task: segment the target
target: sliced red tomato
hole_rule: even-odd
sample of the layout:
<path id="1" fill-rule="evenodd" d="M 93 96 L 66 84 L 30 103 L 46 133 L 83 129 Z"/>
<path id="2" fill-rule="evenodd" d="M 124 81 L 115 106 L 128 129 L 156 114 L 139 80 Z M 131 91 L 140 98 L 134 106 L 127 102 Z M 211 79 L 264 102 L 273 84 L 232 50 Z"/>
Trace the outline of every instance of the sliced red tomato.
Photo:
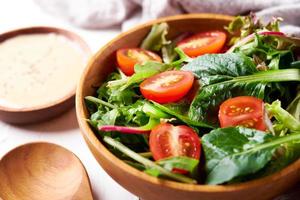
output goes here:
<path id="1" fill-rule="evenodd" d="M 184 169 L 177 168 L 173 168 L 172 171 L 173 173 L 182 174 L 184 175 L 189 173 L 190 172 Z"/>
<path id="2" fill-rule="evenodd" d="M 121 69 L 123 73 L 129 76 L 131 76 L 134 72 L 134 65 L 138 63 L 139 64 L 141 64 L 145 62 L 146 61 L 153 61 L 162 62 L 162 60 L 160 56 L 150 51 L 139 48 L 125 48 L 123 49 L 119 49 L 116 54 L 117 54 L 117 60 L 119 68 Z"/>
<path id="3" fill-rule="evenodd" d="M 195 131 L 191 128 L 187 126 L 183 125 L 175 126 L 171 124 L 167 123 L 163 123 L 158 125 L 151 131 L 149 141 L 150 150 L 152 153 L 154 159 L 157 160 L 175 156 L 185 156 L 197 159 L 200 159 L 201 147 L 200 139 Z M 183 173 L 182 169 L 179 173 Z M 176 168 L 175 171 L 179 172 Z"/>
<path id="4" fill-rule="evenodd" d="M 192 88 L 194 80 L 194 76 L 191 72 L 185 71 L 178 71 L 172 70 L 174 71 L 166 71 L 159 74 L 153 76 L 143 81 L 140 85 L 140 90 L 143 96 L 147 99 L 152 100 L 159 103 L 166 103 L 175 102 L 183 98 L 189 91 Z"/>
<path id="5" fill-rule="evenodd" d="M 226 40 L 226 35 L 224 32 L 220 31 L 209 31 L 207 32 L 202 32 L 194 35 L 183 40 L 177 44 L 178 47 L 182 49 L 185 53 L 186 54 L 191 57 L 196 57 L 204 54 L 211 53 L 217 53 L 221 52 Z"/>
<path id="6" fill-rule="evenodd" d="M 262 100 L 255 97 L 249 96 L 239 96 L 241 97 L 237 97 L 229 99 L 223 102 L 220 107 L 219 112 L 219 119 L 221 127 L 236 126 L 240 125 L 245 127 L 254 128 L 258 130 L 262 130 L 262 131 L 266 130 L 266 125 L 264 119 L 264 104 Z"/>

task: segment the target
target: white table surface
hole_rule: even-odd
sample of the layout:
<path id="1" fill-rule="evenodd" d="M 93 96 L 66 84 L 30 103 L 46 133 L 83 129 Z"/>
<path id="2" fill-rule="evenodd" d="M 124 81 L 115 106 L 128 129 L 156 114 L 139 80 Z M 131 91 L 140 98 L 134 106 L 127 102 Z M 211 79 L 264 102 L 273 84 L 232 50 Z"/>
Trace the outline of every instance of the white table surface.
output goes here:
<path id="1" fill-rule="evenodd" d="M 89 175 L 91 182 L 95 200 L 115 200 L 119 199 L 126 200 L 134 200 L 139 199 L 123 188 L 111 178 L 105 172 L 100 166 L 91 154 L 80 133 L 77 123 L 75 113 L 75 108 L 57 118 L 40 124 L 25 126 L 18 126 L 10 125 L 0 121 L 0 158 L 13 148 L 22 144 L 34 141 L 47 141 L 61 145 L 74 152 L 81 160 L 85 166 Z M 39 25 L 54 26 L 64 28 L 72 31 L 80 35 L 88 44 L 94 52 L 97 50 L 120 32 L 120 30 L 83 30 L 72 26 L 43 12 L 32 0 L 0 0 L 0 33 L 16 28 Z"/>
<path id="2" fill-rule="evenodd" d="M 35 125 L 19 126 L 11 125 L 0 121 L 0 158 L 13 148 L 22 144 L 35 141 L 45 141 L 55 143 L 63 146 L 75 153 L 80 158 L 88 172 L 92 187 L 95 200 L 137 200 L 138 198 L 123 188 L 110 177 L 100 166 L 91 154 L 80 133 L 76 119 L 74 108 L 55 119 Z M 0 0 L 0 33 L 21 27 L 36 26 L 53 26 L 68 29 L 80 35 L 89 45 L 93 52 L 95 52 L 120 32 L 118 29 L 110 30 L 84 30 L 73 26 L 61 20 L 48 15 L 42 11 L 39 7 L 34 4 L 33 0 Z M 300 184 L 287 194 L 275 199 L 278 200 L 290 200 L 299 199 L 300 189 Z"/>

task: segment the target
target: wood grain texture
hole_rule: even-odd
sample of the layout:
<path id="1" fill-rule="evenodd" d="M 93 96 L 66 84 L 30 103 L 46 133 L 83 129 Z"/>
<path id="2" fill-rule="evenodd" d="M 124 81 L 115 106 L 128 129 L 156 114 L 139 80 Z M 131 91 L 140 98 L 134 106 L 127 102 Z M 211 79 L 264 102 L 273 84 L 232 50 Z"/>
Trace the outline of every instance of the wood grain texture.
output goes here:
<path id="1" fill-rule="evenodd" d="M 77 117 L 80 127 L 83 136 L 94 156 L 100 164 L 111 177 L 128 190 L 144 200 L 163 200 L 167 199 L 178 200 L 210 200 L 214 199 L 221 200 L 248 200 L 259 199 L 261 200 L 270 199 L 285 191 L 300 180 L 300 160 L 292 164 L 279 172 L 267 177 L 243 183 L 224 186 L 194 185 L 184 184 L 152 177 L 128 165 L 108 151 L 101 141 L 95 135 L 85 119 L 89 117 L 84 101 L 84 96 L 95 95 L 95 86 L 99 86 L 104 81 L 108 74 L 114 70 L 115 62 L 115 51 L 120 48 L 127 47 L 137 47 L 147 34 L 154 23 L 167 22 L 170 27 L 170 35 L 173 37 L 183 32 L 195 32 L 211 30 L 222 30 L 233 18 L 229 16 L 210 14 L 191 14 L 189 15 L 181 15 L 155 20 L 137 27 L 121 34 L 99 50 L 97 54 L 91 59 L 89 64 L 82 76 L 77 89 L 76 98 L 76 107 Z"/>
<path id="2" fill-rule="evenodd" d="M 0 105 L 0 119 L 7 122 L 17 124 L 21 124 L 36 123 L 47 119 L 52 118 L 62 113 L 70 108 L 74 106 L 75 100 L 75 94 L 76 88 L 72 90 L 62 98 L 47 104 L 35 107 L 25 108 L 17 109 L 19 108 L 11 108 L 5 107 Z M 19 29 L 0 34 L 0 43 L 6 40 L 20 35 L 33 34 L 42 34 L 53 33 L 61 35 L 65 37 L 76 44 L 83 52 L 83 56 L 88 60 L 91 55 L 91 51 L 87 44 L 81 39 L 81 37 L 74 33 L 63 29 L 52 27 L 44 27 L 31 27 Z"/>
<path id="3" fill-rule="evenodd" d="M 0 196 L 4 200 L 85 200 L 91 200 L 93 199 L 87 174 L 81 162 L 73 153 L 62 147 L 54 144 L 46 143 L 31 143 L 19 147 L 11 151 L 2 158 L 0 162 Z"/>

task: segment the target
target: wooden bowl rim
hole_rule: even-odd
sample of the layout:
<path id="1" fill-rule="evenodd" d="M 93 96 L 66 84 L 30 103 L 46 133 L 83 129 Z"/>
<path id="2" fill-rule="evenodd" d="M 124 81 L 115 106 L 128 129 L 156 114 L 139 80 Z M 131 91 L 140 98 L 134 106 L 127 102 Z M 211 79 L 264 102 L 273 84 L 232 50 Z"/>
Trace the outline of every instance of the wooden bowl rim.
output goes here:
<path id="1" fill-rule="evenodd" d="M 6 40 L 17 36 L 31 34 L 47 34 L 54 33 L 60 35 L 64 37 L 78 47 L 82 53 L 83 56 L 86 57 L 86 61 L 87 61 L 88 61 L 92 54 L 92 52 L 90 48 L 86 42 L 77 34 L 68 30 L 60 28 L 49 26 L 32 26 L 30 27 L 25 27 L 11 30 L 0 34 L 0 44 Z M 75 96 L 77 86 L 75 86 L 75 87 L 63 96 L 63 97 L 52 102 L 43 104 L 36 106 L 21 108 L 16 108 L 8 107 L 1 105 L 0 106 L 0 111 L 8 112 L 13 113 L 19 113 L 37 111 L 42 110 L 49 109 L 66 101 Z M 87 63 L 88 62 L 86 62 L 84 67 L 84 69 Z"/>
<path id="2" fill-rule="evenodd" d="M 84 111 L 84 99 L 82 95 L 84 82 L 86 77 L 97 57 L 99 57 L 105 49 L 115 42 L 132 33 L 142 28 L 150 26 L 157 23 L 180 20 L 195 19 L 208 19 L 206 18 L 214 19 L 231 20 L 235 17 L 232 16 L 207 13 L 201 13 L 197 14 L 190 14 L 178 15 L 156 19 L 137 26 L 117 36 L 101 48 L 90 60 L 81 77 L 76 93 L 76 113 L 81 133 L 84 137 L 98 152 L 102 152 L 102 156 L 114 163 L 132 176 L 147 182 L 165 187 L 166 187 L 183 191 L 192 192 L 216 193 L 231 192 L 253 188 L 268 184 L 300 168 L 300 159 L 291 164 L 280 171 L 265 177 L 241 183 L 226 185 L 197 185 L 187 184 L 159 178 L 151 176 L 130 166 L 117 157 L 107 149 L 97 137 L 89 125 L 85 118 Z"/>

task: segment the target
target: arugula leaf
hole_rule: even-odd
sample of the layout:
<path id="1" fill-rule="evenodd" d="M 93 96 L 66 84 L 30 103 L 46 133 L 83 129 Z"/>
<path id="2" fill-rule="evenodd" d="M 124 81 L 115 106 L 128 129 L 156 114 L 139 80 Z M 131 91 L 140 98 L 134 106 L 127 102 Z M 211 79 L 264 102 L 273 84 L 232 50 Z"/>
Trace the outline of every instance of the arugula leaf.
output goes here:
<path id="1" fill-rule="evenodd" d="M 197 121 L 212 122 L 217 123 L 216 114 L 220 103 L 227 99 L 232 97 L 245 95 L 250 96 L 255 96 L 262 99 L 266 96 L 270 96 L 272 86 L 270 83 L 274 82 L 291 81 L 300 81 L 300 70 L 296 69 L 258 71 L 249 57 L 239 53 L 229 53 L 225 54 L 211 54 L 198 57 L 189 63 L 182 67 L 182 70 L 192 71 L 199 80 L 201 86 L 200 90 L 190 106 L 189 113 L 190 120 Z M 268 95 L 265 94 L 267 89 L 269 88 Z"/>
<path id="2" fill-rule="evenodd" d="M 207 173 L 206 184 L 219 184 L 227 182 L 235 178 L 253 174 L 264 168 L 271 160 L 275 152 L 282 144 L 300 140 L 300 134 L 293 134 L 281 137 L 276 137 L 264 132 L 253 129 L 250 129 L 242 127 L 230 127 L 228 128 L 216 129 L 207 134 L 202 137 L 202 143 L 206 160 L 206 169 Z"/>
<path id="3" fill-rule="evenodd" d="M 147 125 L 147 123 L 151 122 L 149 116 L 143 112 L 144 100 L 142 100 L 140 94 L 135 90 L 131 87 L 121 91 L 118 87 L 113 87 L 115 86 L 108 87 L 108 82 L 122 80 L 126 77 L 121 73 L 112 73 L 108 78 L 107 82 L 101 85 L 97 91 L 99 97 L 86 97 L 86 102 L 89 102 L 91 108 L 93 104 L 93 110 L 90 110 L 91 117 L 88 121 L 97 133 L 98 132 L 100 137 L 110 136 L 116 139 L 129 146 L 137 152 L 142 151 L 148 151 L 148 142 L 144 135 L 136 135 L 132 134 L 128 135 L 125 135 L 116 131 L 105 132 L 98 129 L 105 125 L 116 126 L 121 125 L 119 126 L 136 127 L 142 127 Z"/>

